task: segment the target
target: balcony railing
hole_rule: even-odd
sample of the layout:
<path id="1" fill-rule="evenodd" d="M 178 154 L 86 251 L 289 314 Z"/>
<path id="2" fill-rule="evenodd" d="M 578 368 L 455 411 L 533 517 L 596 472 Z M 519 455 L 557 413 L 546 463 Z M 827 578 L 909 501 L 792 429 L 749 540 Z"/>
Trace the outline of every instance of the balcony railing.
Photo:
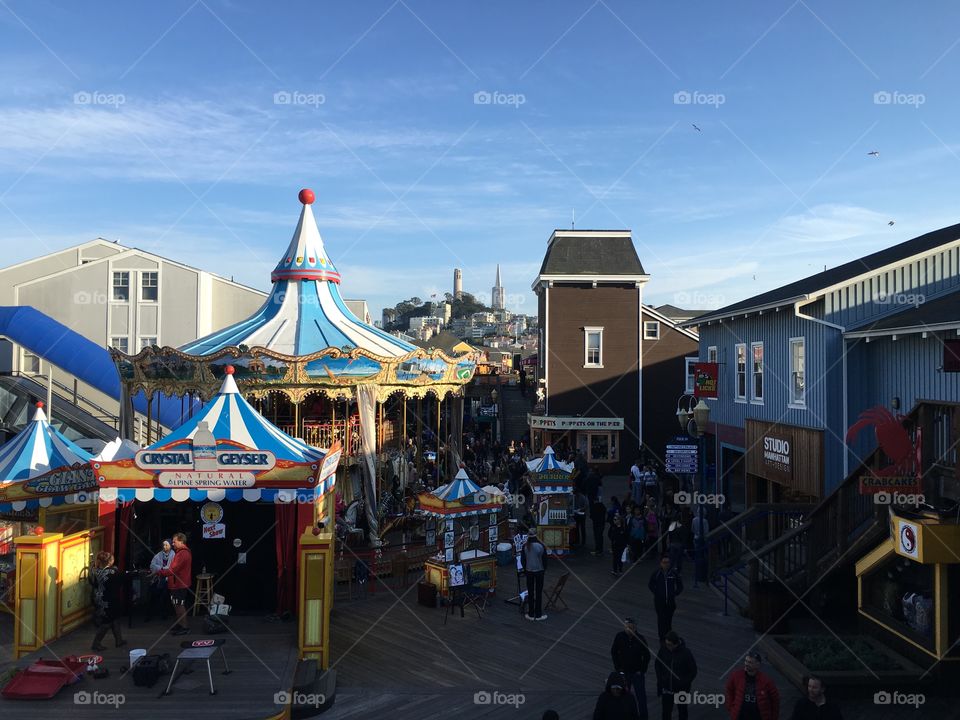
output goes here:
<path id="1" fill-rule="evenodd" d="M 299 430 L 295 424 L 280 425 L 280 429 L 287 434 L 301 439 L 311 446 L 322 448 L 329 448 L 336 442 L 341 443 L 346 455 L 355 456 L 360 454 L 361 438 L 359 418 L 353 417 L 349 421 L 343 420 L 322 423 L 304 422 Z"/>

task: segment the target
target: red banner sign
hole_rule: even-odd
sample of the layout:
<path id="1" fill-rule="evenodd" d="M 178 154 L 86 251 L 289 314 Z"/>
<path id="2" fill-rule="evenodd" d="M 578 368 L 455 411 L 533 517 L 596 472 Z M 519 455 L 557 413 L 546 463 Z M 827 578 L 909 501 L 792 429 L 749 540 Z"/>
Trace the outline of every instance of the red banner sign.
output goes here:
<path id="1" fill-rule="evenodd" d="M 718 398 L 719 363 L 696 363 L 694 366 L 694 395 L 698 398 Z"/>

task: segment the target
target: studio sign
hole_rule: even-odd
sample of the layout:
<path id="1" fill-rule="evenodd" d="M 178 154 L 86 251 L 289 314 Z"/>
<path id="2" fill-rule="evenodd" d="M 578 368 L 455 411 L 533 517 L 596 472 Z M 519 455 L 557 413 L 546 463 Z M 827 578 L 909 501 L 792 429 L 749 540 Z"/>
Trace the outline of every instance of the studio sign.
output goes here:
<path id="1" fill-rule="evenodd" d="M 268 451 L 260 451 L 218 450 L 216 454 L 217 470 L 267 471 L 276 466 L 276 460 L 274 454 Z M 173 451 L 153 450 L 148 450 L 139 451 L 135 457 L 135 465 L 142 470 L 159 470 L 163 471 L 180 470 L 195 470 L 193 450 L 177 450 Z"/>
<path id="2" fill-rule="evenodd" d="M 763 453 L 764 463 L 777 469 L 785 472 L 789 472 L 791 468 L 791 462 L 790 455 L 791 449 L 790 442 L 785 439 L 766 436 L 763 439 Z"/>

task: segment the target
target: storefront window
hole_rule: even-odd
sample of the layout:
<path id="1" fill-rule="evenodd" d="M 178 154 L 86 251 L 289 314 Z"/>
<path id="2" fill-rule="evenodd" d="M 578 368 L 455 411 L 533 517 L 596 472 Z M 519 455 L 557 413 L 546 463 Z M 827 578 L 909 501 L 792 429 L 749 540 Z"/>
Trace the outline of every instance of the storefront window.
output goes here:
<path id="1" fill-rule="evenodd" d="M 589 462 L 614 462 L 618 460 L 618 445 L 619 433 L 588 433 L 580 432 L 578 436 L 578 448 L 585 453 Z"/>

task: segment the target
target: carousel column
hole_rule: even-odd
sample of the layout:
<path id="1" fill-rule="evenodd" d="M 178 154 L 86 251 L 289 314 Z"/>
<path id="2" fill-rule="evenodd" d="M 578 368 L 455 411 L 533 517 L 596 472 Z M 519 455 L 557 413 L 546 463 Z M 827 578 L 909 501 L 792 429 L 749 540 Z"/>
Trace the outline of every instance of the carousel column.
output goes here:
<path id="1" fill-rule="evenodd" d="M 441 429 L 440 425 L 441 413 L 441 399 L 439 394 L 436 395 L 436 440 L 437 444 L 436 451 L 436 461 L 438 476 L 438 487 L 441 482 L 442 475 L 440 475 L 441 453 L 440 455 L 441 437 Z"/>
<path id="2" fill-rule="evenodd" d="M 422 397 L 417 397 L 417 409 L 416 414 L 417 418 L 417 435 L 415 439 L 414 444 L 417 449 L 416 465 L 417 469 L 418 479 L 422 477 L 423 467 L 423 450 L 420 446 L 422 442 L 423 432 L 423 406 Z"/>
<path id="3" fill-rule="evenodd" d="M 14 541 L 16 549 L 16 567 L 14 639 L 14 656 L 18 658 L 41 647 L 46 643 L 56 638 L 59 630 L 58 625 L 59 588 L 57 572 L 60 540 L 64 537 L 61 533 L 46 533 L 39 535 L 18 537 Z"/>
<path id="4" fill-rule="evenodd" d="M 307 527 L 300 537 L 298 551 L 298 644 L 300 659 L 315 659 L 322 670 L 328 669 L 330 662 L 330 612 L 333 600 L 334 538 L 333 528 L 331 524 L 321 530 Z"/>

